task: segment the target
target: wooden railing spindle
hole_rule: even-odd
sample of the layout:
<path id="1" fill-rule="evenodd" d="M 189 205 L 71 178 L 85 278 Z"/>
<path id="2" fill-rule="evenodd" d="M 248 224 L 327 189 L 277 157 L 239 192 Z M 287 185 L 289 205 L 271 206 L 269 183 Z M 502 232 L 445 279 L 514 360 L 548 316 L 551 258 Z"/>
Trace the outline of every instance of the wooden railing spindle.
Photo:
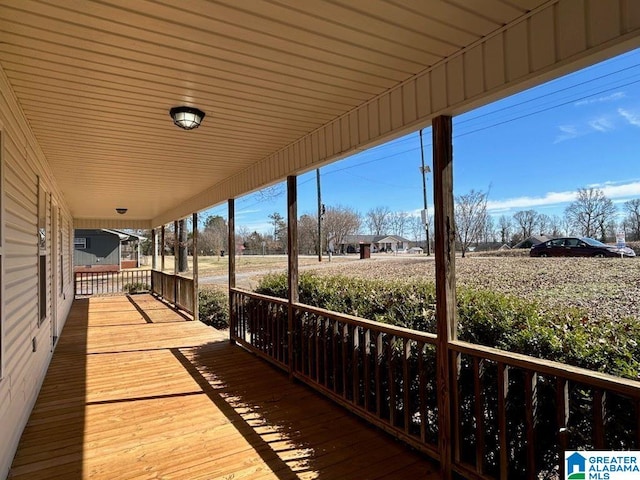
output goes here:
<path id="1" fill-rule="evenodd" d="M 535 447 L 536 443 L 536 425 L 538 402 L 538 374 L 527 369 L 525 373 L 525 420 L 526 442 L 527 472 L 527 480 L 534 480 L 537 478 L 536 469 Z"/>
<path id="2" fill-rule="evenodd" d="M 500 462 L 500 479 L 506 479 L 508 475 L 508 466 L 509 460 L 508 449 L 507 426 L 507 421 L 506 404 L 508 392 L 509 377 L 507 364 L 502 363 L 497 363 L 498 375 L 498 426 L 499 440 Z"/>

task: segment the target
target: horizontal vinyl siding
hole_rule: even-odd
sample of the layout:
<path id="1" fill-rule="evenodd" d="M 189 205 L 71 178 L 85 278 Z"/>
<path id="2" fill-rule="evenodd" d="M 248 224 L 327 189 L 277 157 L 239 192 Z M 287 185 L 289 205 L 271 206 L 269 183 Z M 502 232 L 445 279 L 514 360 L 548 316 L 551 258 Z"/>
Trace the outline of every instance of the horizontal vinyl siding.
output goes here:
<path id="1" fill-rule="evenodd" d="M 61 208 L 62 224 L 67 226 L 62 238 L 67 238 L 63 262 L 71 269 L 69 231 L 72 221 L 69 213 L 46 166 L 46 161 L 29 128 L 2 71 L 0 69 L 0 130 L 2 134 L 2 157 L 4 165 L 3 200 L 1 217 L 4 228 L 2 291 L 2 378 L 0 382 L 0 424 L 2 428 L 2 441 L 0 445 L 0 479 L 7 476 L 21 434 L 36 398 L 51 357 L 51 294 L 47 300 L 48 318 L 38 327 L 38 259 L 37 206 L 38 176 L 47 191 L 53 194 Z M 67 276 L 65 288 L 66 299 L 58 298 L 58 323 L 63 324 L 73 299 L 71 277 Z M 47 269 L 50 282 L 52 265 L 51 218 L 49 213 L 47 217 L 48 253 Z M 34 353 L 33 348 L 34 340 L 36 348 Z"/>

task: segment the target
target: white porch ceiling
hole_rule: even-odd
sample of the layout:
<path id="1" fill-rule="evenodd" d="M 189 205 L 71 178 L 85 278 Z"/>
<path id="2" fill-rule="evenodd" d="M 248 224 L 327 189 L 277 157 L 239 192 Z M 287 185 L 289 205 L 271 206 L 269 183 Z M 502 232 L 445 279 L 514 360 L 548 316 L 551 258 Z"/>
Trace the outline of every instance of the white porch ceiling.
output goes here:
<path id="1" fill-rule="evenodd" d="M 618 43 L 626 48 L 636 43 L 640 13 L 633 0 L 603 2 L 596 0 L 218 0 L 0 0 L 0 63 L 73 215 L 78 221 L 123 219 L 115 213 L 115 207 L 128 207 L 127 219 L 147 221 L 156 225 L 271 182 L 428 123 L 433 114 L 458 111 L 501 94 L 530 79 L 556 70 L 580 58 L 597 59 L 595 54 Z M 201 128 L 187 132 L 174 127 L 168 114 L 170 107 L 185 104 L 207 112 Z M 567 22 L 574 14 L 580 26 L 560 32 L 558 21 Z M 389 95 L 389 125 L 378 119 L 385 106 L 385 95 Z M 530 52 L 524 60 L 510 44 Z M 400 102 L 400 113 L 394 113 L 394 102 Z M 442 79 L 438 66 L 445 66 Z"/>

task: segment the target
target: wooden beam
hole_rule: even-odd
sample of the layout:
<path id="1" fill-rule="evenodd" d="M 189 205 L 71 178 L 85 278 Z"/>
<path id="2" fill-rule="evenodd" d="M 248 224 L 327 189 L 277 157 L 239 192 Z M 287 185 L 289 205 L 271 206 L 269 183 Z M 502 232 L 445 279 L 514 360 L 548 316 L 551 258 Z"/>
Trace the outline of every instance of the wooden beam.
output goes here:
<path id="1" fill-rule="evenodd" d="M 193 232 L 193 293 L 194 297 L 193 312 L 193 319 L 197 321 L 199 318 L 199 296 L 198 273 L 198 216 L 197 212 L 192 214 Z"/>
<path id="2" fill-rule="evenodd" d="M 176 278 L 178 274 L 179 260 L 179 223 L 176 219 L 174 222 L 174 245 L 173 243 L 174 251 L 174 275 Z M 172 295 L 174 307 L 177 309 L 178 287 L 178 283 L 175 277 L 173 283 L 174 287 Z"/>
<path id="3" fill-rule="evenodd" d="M 433 155 L 434 169 L 433 173 L 435 210 L 434 220 L 435 224 L 436 307 L 437 327 L 437 377 L 439 424 L 439 449 L 441 457 L 441 470 L 442 478 L 448 480 L 452 478 L 452 459 L 451 390 L 456 387 L 452 380 L 452 364 L 450 360 L 449 345 L 457 336 L 456 292 L 455 283 L 455 232 L 453 191 L 452 118 L 448 116 L 438 116 L 433 121 Z"/>
<path id="4" fill-rule="evenodd" d="M 288 223 L 288 241 L 287 245 L 288 261 L 288 300 L 289 304 L 288 311 L 288 352 L 289 372 L 291 377 L 294 368 L 293 361 L 293 350 L 294 320 L 293 304 L 299 301 L 299 287 L 298 283 L 299 279 L 298 270 L 298 243 L 297 220 L 297 176 L 287 176 L 287 183 Z"/>
<path id="5" fill-rule="evenodd" d="M 233 198 L 228 199 L 228 288 L 231 289 L 236 287 L 236 255 L 235 232 L 235 202 Z M 230 343 L 235 343 L 236 328 L 235 305 L 235 295 L 229 290 L 229 317 L 230 326 L 229 330 Z"/>
<path id="6" fill-rule="evenodd" d="M 288 273 L 289 301 L 293 303 L 298 302 L 299 298 L 298 285 L 298 242 L 297 219 L 297 176 L 287 176 L 287 183 L 288 217 L 288 243 L 287 247 L 288 257 Z"/>
<path id="7" fill-rule="evenodd" d="M 161 271 L 165 271 L 165 232 L 165 225 L 162 225 L 161 230 L 160 252 L 161 256 Z"/>
<path id="8" fill-rule="evenodd" d="M 229 288 L 236 288 L 236 259 L 235 230 L 235 203 L 234 199 L 228 199 L 228 256 L 229 254 L 228 263 Z"/>

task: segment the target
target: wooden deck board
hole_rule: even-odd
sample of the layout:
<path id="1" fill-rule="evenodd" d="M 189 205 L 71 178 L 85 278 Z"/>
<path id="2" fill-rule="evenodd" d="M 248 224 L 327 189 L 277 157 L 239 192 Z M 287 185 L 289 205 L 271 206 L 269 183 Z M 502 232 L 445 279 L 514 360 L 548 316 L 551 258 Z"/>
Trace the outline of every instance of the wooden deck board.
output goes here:
<path id="1" fill-rule="evenodd" d="M 226 335 L 198 322 L 191 322 L 149 295 L 84 299 L 74 304 L 30 420 L 24 432 L 9 477 L 14 480 L 63 479 L 235 479 L 384 479 L 407 478 L 438 479 L 437 466 L 304 386 L 291 382 L 283 373 L 240 348 L 230 345 Z"/>

